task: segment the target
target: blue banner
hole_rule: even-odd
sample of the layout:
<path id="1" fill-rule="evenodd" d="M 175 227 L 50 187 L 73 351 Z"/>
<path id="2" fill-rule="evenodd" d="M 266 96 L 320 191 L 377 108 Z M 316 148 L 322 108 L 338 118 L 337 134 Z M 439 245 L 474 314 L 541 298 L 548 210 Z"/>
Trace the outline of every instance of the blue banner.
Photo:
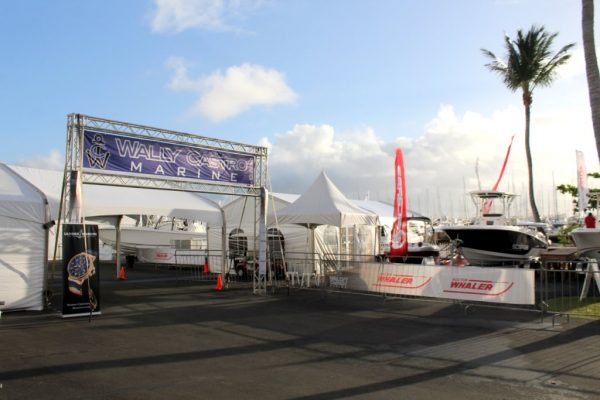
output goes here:
<path id="1" fill-rule="evenodd" d="M 83 137 L 83 167 L 87 169 L 122 172 L 133 174 L 139 174 L 195 180 L 200 180 L 253 185 L 254 181 L 254 156 L 241 154 L 214 149 L 208 149 L 164 142 L 158 140 L 144 139 L 84 130 Z"/>

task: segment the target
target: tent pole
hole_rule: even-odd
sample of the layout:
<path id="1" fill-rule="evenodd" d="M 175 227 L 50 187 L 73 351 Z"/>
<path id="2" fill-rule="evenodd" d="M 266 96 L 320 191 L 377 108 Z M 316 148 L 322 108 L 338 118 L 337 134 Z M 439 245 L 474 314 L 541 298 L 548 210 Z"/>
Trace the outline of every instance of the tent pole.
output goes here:
<path id="1" fill-rule="evenodd" d="M 267 245 L 266 218 L 267 212 L 268 192 L 265 187 L 261 187 L 260 206 L 259 236 L 259 269 L 258 282 L 255 281 L 254 292 L 260 294 L 266 294 L 267 251 Z"/>
<path id="2" fill-rule="evenodd" d="M 223 208 L 219 207 L 221 214 L 222 223 L 221 232 L 221 273 L 224 277 L 224 273 L 228 273 L 227 256 L 226 252 L 227 244 L 227 228 L 225 212 Z M 207 239 L 208 241 L 208 234 Z"/>
<path id="3" fill-rule="evenodd" d="M 121 255 L 120 247 L 121 237 L 121 224 L 123 216 L 124 215 L 119 215 L 116 222 L 115 229 L 116 256 L 115 254 L 116 260 L 116 275 L 115 275 L 118 280 L 119 277 L 120 259 L 121 259 L 120 255 Z"/>
<path id="4" fill-rule="evenodd" d="M 320 260 L 316 253 L 316 248 L 315 244 L 316 236 L 315 232 L 316 228 L 314 225 L 311 230 L 312 234 L 312 252 L 313 266 L 313 270 L 316 274 L 318 272 L 317 269 L 316 263 Z M 320 261 L 319 264 L 320 266 Z"/>
<path id="5" fill-rule="evenodd" d="M 70 191 L 69 192 L 69 210 L 68 212 L 69 222 L 74 224 L 78 224 L 82 223 L 81 219 L 82 215 L 81 208 L 82 199 L 81 192 L 81 179 L 79 171 L 73 170 L 70 171 L 69 184 Z"/>

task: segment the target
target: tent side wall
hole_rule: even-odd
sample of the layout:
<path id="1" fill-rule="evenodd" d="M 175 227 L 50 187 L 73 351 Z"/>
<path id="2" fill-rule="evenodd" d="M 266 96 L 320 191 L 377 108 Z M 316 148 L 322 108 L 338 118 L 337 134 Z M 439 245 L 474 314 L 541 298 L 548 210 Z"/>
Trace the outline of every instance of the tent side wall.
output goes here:
<path id="1" fill-rule="evenodd" d="M 0 300 L 5 304 L 0 306 L 0 310 L 43 310 L 43 294 L 45 282 L 45 270 L 47 253 L 45 244 L 46 240 L 46 234 L 40 222 L 19 221 L 15 224 L 15 219 L 0 216 L 0 243 L 2 250 L 0 257 Z"/>
<path id="2" fill-rule="evenodd" d="M 44 305 L 43 298 L 47 260 L 47 231 L 43 226 L 49 219 L 49 211 L 45 197 L 35 187 L 3 164 L 0 164 L 0 246 L 2 250 L 0 254 L 0 300 L 5 304 L 0 306 L 0 310 L 42 310 Z"/>
<path id="3" fill-rule="evenodd" d="M 258 250 L 258 225 L 257 221 L 259 213 L 259 205 L 258 200 L 255 209 L 255 199 L 248 197 L 246 198 L 239 198 L 224 206 L 223 209 L 225 213 L 227 224 L 227 233 L 226 231 L 227 244 L 226 248 L 229 249 L 229 236 L 231 232 L 237 229 L 241 229 L 247 241 L 247 248 L 250 255 Z M 308 242 L 308 233 L 306 228 L 296 225 L 290 224 L 276 225 L 276 216 L 278 210 L 290 204 L 287 200 L 277 197 L 277 195 L 270 195 L 269 200 L 267 213 L 268 225 L 269 229 L 277 228 L 283 235 L 286 256 L 290 258 L 303 258 L 309 247 Z"/>

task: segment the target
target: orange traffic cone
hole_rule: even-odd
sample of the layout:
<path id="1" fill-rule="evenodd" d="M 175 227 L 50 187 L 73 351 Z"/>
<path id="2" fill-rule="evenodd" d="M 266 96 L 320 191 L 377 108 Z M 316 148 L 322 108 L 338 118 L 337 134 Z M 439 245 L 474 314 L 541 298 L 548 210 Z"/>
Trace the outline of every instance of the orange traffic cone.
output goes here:
<path id="1" fill-rule="evenodd" d="M 205 258 L 204 267 L 204 273 L 210 273 L 208 262 L 207 258 Z"/>
<path id="2" fill-rule="evenodd" d="M 220 291 L 223 289 L 223 283 L 221 274 L 218 274 L 217 277 L 216 287 L 215 290 Z"/>
<path id="3" fill-rule="evenodd" d="M 119 274 L 119 280 L 124 280 L 126 279 L 125 274 L 125 270 L 124 266 L 121 266 Z"/>

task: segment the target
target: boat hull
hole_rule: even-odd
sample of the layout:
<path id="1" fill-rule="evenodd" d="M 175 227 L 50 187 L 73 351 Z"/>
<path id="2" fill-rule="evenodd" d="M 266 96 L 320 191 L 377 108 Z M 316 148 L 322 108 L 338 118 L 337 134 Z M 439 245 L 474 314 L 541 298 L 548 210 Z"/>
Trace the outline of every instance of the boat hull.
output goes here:
<path id="1" fill-rule="evenodd" d="M 577 228 L 571 231 L 571 235 L 576 246 L 578 252 L 582 257 L 595 258 L 596 260 L 600 260 L 600 228 Z"/>
<path id="2" fill-rule="evenodd" d="M 548 247 L 547 243 L 532 233 L 514 226 L 485 226 L 469 225 L 467 226 L 453 226 L 439 227 L 453 240 L 459 240 L 462 253 L 471 265 L 492 266 L 505 266 L 512 265 L 516 266 L 527 264 L 531 259 L 540 255 Z"/>
<path id="3" fill-rule="evenodd" d="M 438 262 L 440 254 L 440 250 L 438 246 L 427 243 L 409 243 L 407 256 L 394 257 L 390 256 L 389 261 L 393 263 L 401 263 L 418 264 L 422 264 L 430 262 Z"/>
<path id="4" fill-rule="evenodd" d="M 154 247 L 159 249 L 172 248 L 183 248 L 187 249 L 194 248 L 204 248 L 206 245 L 206 234 L 202 232 L 171 230 L 166 230 L 138 227 L 133 228 L 129 227 L 123 227 L 120 232 L 120 248 L 122 254 L 131 255 L 137 255 L 137 248 L 143 248 L 145 249 Z M 116 229 L 113 227 L 99 227 L 99 238 L 104 243 L 114 247 L 116 246 Z"/>

